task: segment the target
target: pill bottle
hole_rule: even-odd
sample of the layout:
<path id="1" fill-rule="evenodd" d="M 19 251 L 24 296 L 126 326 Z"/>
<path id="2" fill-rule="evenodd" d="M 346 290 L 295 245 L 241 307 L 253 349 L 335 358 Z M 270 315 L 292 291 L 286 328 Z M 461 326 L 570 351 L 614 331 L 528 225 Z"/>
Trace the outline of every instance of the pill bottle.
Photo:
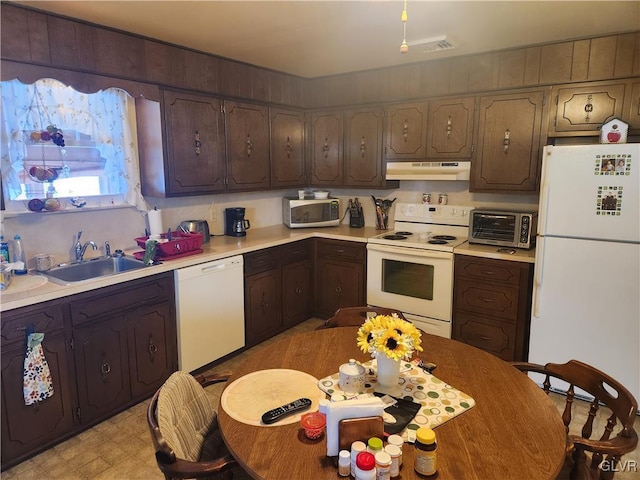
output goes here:
<path id="1" fill-rule="evenodd" d="M 376 472 L 376 480 L 390 480 L 391 462 L 392 464 L 391 456 L 383 450 L 375 454 Z"/>
<path id="2" fill-rule="evenodd" d="M 350 473 L 352 477 L 355 477 L 356 461 L 358 454 L 366 451 L 366 446 L 364 442 L 360 441 L 354 441 L 351 446 L 351 469 Z"/>
<path id="3" fill-rule="evenodd" d="M 415 461 L 414 468 L 417 473 L 427 476 L 434 475 L 437 471 L 437 446 L 435 433 L 432 429 L 425 427 L 421 427 L 416 431 L 415 452 Z"/>
<path id="4" fill-rule="evenodd" d="M 372 454 L 374 455 L 379 452 L 383 450 L 383 442 L 380 438 L 376 437 L 370 437 L 367 443 L 367 451 Z"/>
<path id="5" fill-rule="evenodd" d="M 376 480 L 375 456 L 368 452 L 363 452 L 358 454 L 356 459 L 355 480 Z"/>
<path id="6" fill-rule="evenodd" d="M 0 236 L 0 262 L 4 262 L 8 263 L 10 262 L 9 245 L 4 239 L 4 236 Z"/>
<path id="7" fill-rule="evenodd" d="M 391 434 L 387 439 L 387 443 L 391 445 L 394 445 L 398 447 L 400 451 L 400 456 L 398 462 L 399 466 L 402 465 L 403 460 L 402 453 L 402 452 L 404 441 L 401 435 L 395 434 Z"/>
<path id="8" fill-rule="evenodd" d="M 398 476 L 400 469 L 400 465 L 399 461 L 402 455 L 400 448 L 397 445 L 389 444 L 385 447 L 385 452 L 389 455 L 391 459 L 390 474 L 390 478 L 394 478 Z"/>
<path id="9" fill-rule="evenodd" d="M 339 452 L 338 465 L 338 474 L 343 477 L 348 477 L 351 473 L 351 458 L 349 450 L 342 450 Z"/>

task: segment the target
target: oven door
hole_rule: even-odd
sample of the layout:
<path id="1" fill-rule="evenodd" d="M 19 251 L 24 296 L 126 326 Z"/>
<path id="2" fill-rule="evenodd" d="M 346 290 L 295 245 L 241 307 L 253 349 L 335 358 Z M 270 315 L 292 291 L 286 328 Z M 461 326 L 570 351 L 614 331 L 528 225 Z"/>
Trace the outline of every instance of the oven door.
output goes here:
<path id="1" fill-rule="evenodd" d="M 453 267 L 453 253 L 374 244 L 367 244 L 367 304 L 396 309 L 411 314 L 447 322 L 451 322 L 452 312 Z"/>

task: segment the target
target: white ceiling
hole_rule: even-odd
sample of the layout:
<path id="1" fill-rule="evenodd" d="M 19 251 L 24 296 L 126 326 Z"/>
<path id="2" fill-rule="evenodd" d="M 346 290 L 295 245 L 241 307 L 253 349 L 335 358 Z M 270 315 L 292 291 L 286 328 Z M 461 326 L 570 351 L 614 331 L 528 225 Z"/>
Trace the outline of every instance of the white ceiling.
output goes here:
<path id="1" fill-rule="evenodd" d="M 403 38 L 401 15 L 404 1 L 267 1 L 99 1 L 17 1 L 16 2 L 68 16 L 112 27 L 275 70 L 305 77 L 315 77 L 534 44 L 615 33 L 640 30 L 640 1 L 452 1 L 408 0 L 407 42 L 412 42 L 444 35 L 456 48 L 431 54 L 416 46 L 410 47 L 408 54 L 402 55 L 399 48 Z"/>

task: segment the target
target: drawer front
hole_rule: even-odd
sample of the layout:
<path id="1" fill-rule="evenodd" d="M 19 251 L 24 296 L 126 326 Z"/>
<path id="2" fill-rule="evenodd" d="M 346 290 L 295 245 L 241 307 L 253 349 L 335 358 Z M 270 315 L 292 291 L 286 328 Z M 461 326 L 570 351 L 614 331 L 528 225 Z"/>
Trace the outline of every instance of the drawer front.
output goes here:
<path id="1" fill-rule="evenodd" d="M 274 248 L 270 248 L 250 253 L 244 255 L 244 271 L 245 275 L 249 275 L 275 269 L 280 268 L 280 250 L 278 246 Z"/>
<path id="2" fill-rule="evenodd" d="M 507 285 L 498 285 L 460 279 L 456 281 L 454 292 L 456 310 L 461 310 L 504 319 L 515 322 L 517 318 L 518 312 L 519 291 L 518 287 Z"/>
<path id="3" fill-rule="evenodd" d="M 117 286 L 104 288 L 99 290 L 78 295 L 78 299 L 70 303 L 72 322 L 74 326 L 85 323 L 106 314 L 112 314 L 130 309 L 136 306 L 166 301 L 172 299 L 174 295 L 172 272 L 148 278 L 124 283 Z"/>
<path id="4" fill-rule="evenodd" d="M 365 243 L 327 240 L 318 240 L 318 257 L 329 258 L 340 260 L 364 262 L 366 251 L 366 247 Z"/>
<path id="5" fill-rule="evenodd" d="M 64 328 L 64 320 L 63 305 L 57 304 L 46 303 L 22 308 L 2 313 L 1 331 L 2 345 L 17 342 L 26 342 L 26 329 L 32 325 L 34 332 L 44 333 L 48 334 Z"/>
<path id="6" fill-rule="evenodd" d="M 308 259 L 311 257 L 311 242 L 308 240 L 303 240 L 284 245 L 281 247 L 281 252 L 282 264 L 285 265 Z"/>
<path id="7" fill-rule="evenodd" d="M 516 262 L 501 260 L 486 260 L 479 258 L 456 256 L 455 267 L 455 275 L 484 281 L 498 281 L 508 283 L 512 285 L 519 285 L 520 281 L 520 265 Z"/>
<path id="8" fill-rule="evenodd" d="M 456 313 L 453 323 L 453 338 L 491 353 L 506 361 L 515 361 L 515 350 L 516 328 L 513 324 L 494 321 L 473 315 L 462 313 Z"/>

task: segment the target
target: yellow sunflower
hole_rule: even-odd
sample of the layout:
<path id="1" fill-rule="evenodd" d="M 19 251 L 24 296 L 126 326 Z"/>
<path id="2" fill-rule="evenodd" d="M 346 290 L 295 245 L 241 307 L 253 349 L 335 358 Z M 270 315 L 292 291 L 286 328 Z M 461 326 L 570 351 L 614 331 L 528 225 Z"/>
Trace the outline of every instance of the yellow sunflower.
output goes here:
<path id="1" fill-rule="evenodd" d="M 359 328 L 357 336 L 357 344 L 360 349 L 365 353 L 372 353 L 373 346 L 374 342 L 374 331 L 377 327 L 375 323 L 371 320 L 368 320 Z"/>
<path id="2" fill-rule="evenodd" d="M 378 338 L 376 342 L 376 350 L 390 358 L 396 360 L 400 360 L 410 353 L 410 348 L 406 343 L 402 341 L 401 337 L 395 329 L 390 328 L 385 330 Z"/>
<path id="3" fill-rule="evenodd" d="M 399 334 L 403 343 L 405 343 L 410 351 L 414 349 L 419 351 L 423 351 L 421 344 L 421 332 L 411 323 L 398 318 L 397 318 L 390 327 L 396 330 Z"/>

